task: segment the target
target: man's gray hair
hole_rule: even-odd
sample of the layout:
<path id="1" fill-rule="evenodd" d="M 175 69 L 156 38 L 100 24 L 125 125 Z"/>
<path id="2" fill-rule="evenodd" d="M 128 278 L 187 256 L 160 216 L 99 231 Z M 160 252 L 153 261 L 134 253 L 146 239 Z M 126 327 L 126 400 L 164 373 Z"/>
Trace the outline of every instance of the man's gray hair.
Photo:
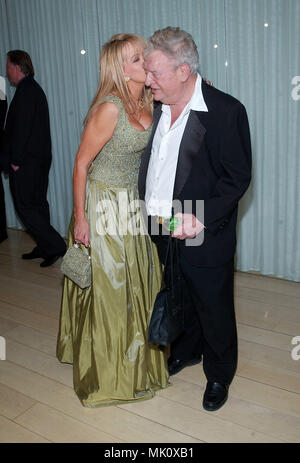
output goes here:
<path id="1" fill-rule="evenodd" d="M 191 74 L 197 74 L 199 66 L 199 57 L 196 45 L 191 35 L 177 27 L 170 27 L 170 26 L 164 29 L 158 30 L 150 37 L 146 50 L 144 52 L 144 56 L 147 56 L 151 51 L 158 50 L 166 54 L 171 58 L 175 60 L 178 67 L 181 64 L 186 63 L 190 66 Z"/>

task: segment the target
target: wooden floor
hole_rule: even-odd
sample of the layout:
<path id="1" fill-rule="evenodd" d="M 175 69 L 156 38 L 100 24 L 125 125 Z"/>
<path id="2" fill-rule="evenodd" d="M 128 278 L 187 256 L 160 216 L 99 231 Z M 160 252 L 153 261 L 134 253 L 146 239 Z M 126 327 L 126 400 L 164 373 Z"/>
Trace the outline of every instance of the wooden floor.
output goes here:
<path id="1" fill-rule="evenodd" d="M 82 407 L 72 388 L 72 366 L 60 364 L 55 355 L 62 281 L 58 261 L 53 267 L 42 269 L 39 265 L 40 260 L 28 261 L 21 260 L 20 255 L 32 249 L 34 243 L 24 232 L 9 230 L 9 239 L 0 244 L 0 334 L 6 341 L 6 360 L 0 360 L 0 442 L 102 442 L 109 443 L 124 442 L 147 443 L 244 442 L 251 443 L 300 442 L 300 360 L 292 360 L 292 337 L 300 336 L 300 285 L 297 283 L 238 272 L 236 276 L 236 309 L 239 339 L 239 362 L 237 374 L 231 386 L 229 399 L 225 406 L 215 413 L 205 412 L 202 408 L 202 398 L 206 382 L 201 365 L 187 368 L 171 379 L 172 387 L 160 392 L 151 400 L 128 405 L 91 409 Z"/>

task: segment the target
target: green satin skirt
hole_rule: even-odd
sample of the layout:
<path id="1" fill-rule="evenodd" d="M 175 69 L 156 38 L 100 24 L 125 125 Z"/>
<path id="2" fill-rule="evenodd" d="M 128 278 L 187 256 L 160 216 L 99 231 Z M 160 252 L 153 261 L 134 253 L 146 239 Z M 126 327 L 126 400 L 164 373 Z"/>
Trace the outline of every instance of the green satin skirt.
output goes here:
<path id="1" fill-rule="evenodd" d="M 168 386 L 167 352 L 147 342 L 148 327 L 154 302 L 161 285 L 162 271 L 156 248 L 145 231 L 142 218 L 137 206 L 137 187 L 119 188 L 106 187 L 92 180 L 87 186 L 86 213 L 90 226 L 90 247 L 92 266 L 92 285 L 83 291 L 65 276 L 64 281 L 57 348 L 57 357 L 62 362 L 73 364 L 74 389 L 82 404 L 87 407 L 94 407 L 124 403 L 152 398 L 157 390 Z M 69 230 L 69 245 L 73 245 L 73 227 L 74 221 L 72 217 Z M 140 228 L 141 233 L 136 232 Z"/>

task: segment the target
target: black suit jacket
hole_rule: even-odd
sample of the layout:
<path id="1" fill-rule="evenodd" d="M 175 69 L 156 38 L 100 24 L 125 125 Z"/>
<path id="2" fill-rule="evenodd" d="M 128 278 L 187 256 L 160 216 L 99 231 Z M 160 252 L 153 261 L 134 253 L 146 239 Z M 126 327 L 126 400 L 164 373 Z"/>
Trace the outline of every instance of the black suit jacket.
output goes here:
<path id="1" fill-rule="evenodd" d="M 6 113 L 7 111 L 7 101 L 6 99 L 4 100 L 0 100 L 0 153 L 2 150 L 3 132 L 4 125 Z"/>
<path id="2" fill-rule="evenodd" d="M 196 216 L 196 200 L 204 200 L 204 220 L 205 230 L 203 243 L 199 246 L 186 246 L 184 241 L 180 241 L 183 252 L 188 260 L 194 265 L 212 267 L 225 264 L 233 257 L 236 246 L 236 227 L 238 202 L 248 187 L 251 179 L 251 146 L 248 119 L 244 106 L 236 99 L 208 85 L 202 79 L 202 93 L 209 112 L 191 111 L 189 117 L 180 146 L 173 194 L 173 198 L 182 201 L 189 200 L 192 205 L 192 211 Z M 161 115 L 161 104 L 154 110 L 153 128 L 149 143 L 142 159 L 139 177 L 139 190 L 140 198 L 144 201 L 146 179 L 153 138 Z"/>
<path id="3" fill-rule="evenodd" d="M 5 128 L 4 149 L 7 163 L 20 166 L 33 164 L 36 165 L 48 165 L 51 161 L 51 141 L 49 115 L 47 99 L 44 92 L 40 86 L 33 78 L 28 76 L 19 82 L 9 108 L 7 116 Z"/>

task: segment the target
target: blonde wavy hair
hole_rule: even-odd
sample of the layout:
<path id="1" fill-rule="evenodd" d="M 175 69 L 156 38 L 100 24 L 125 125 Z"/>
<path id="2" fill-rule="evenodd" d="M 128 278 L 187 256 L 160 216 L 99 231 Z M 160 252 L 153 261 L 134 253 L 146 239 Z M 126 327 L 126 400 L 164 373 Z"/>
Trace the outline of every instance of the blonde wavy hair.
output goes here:
<path id="1" fill-rule="evenodd" d="M 100 57 L 100 78 L 98 88 L 84 121 L 84 127 L 89 122 L 100 100 L 109 95 L 116 94 L 121 99 L 127 114 L 133 117 L 136 110 L 136 103 L 133 99 L 125 80 L 125 76 L 123 67 L 125 58 L 124 51 L 129 42 L 135 48 L 146 48 L 147 44 L 144 38 L 135 34 L 116 34 L 103 46 Z M 142 97 L 145 109 L 152 113 L 153 109 L 153 100 L 151 88 L 144 88 Z"/>

